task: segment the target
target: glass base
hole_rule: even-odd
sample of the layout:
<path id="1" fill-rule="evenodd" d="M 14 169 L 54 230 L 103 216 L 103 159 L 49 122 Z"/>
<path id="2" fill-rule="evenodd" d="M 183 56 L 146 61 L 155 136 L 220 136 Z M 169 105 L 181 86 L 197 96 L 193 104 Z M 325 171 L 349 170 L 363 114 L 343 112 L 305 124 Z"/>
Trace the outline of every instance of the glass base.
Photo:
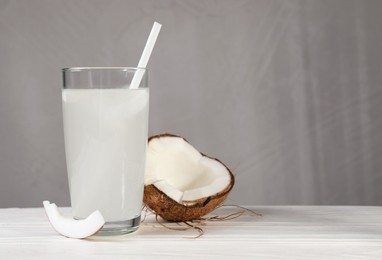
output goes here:
<path id="1" fill-rule="evenodd" d="M 140 220 L 141 218 L 142 217 L 138 216 L 134 218 L 129 220 L 121 221 L 106 222 L 104 226 L 96 235 L 97 236 L 109 236 L 122 235 L 134 232 L 135 231 L 139 228 Z"/>

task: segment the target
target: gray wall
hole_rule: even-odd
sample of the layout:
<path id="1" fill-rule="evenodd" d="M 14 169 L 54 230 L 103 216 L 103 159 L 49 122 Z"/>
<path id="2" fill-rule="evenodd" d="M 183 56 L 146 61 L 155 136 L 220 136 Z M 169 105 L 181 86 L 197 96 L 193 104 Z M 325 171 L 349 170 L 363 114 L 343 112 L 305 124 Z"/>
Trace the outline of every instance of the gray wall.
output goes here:
<path id="1" fill-rule="evenodd" d="M 203 152 L 219 158 L 234 170 L 237 178 L 236 186 L 231 196 L 232 203 L 245 204 L 343 204 L 382 205 L 382 50 L 382 1 L 323 0 L 317 1 L 272 1 L 266 0 L 232 1 L 165 1 L 33 0 L 0 0 L 0 207 L 18 207 L 41 206 L 42 199 L 48 199 L 62 205 L 69 205 L 69 195 L 66 176 L 60 95 L 61 79 L 60 68 L 70 66 L 132 66 L 136 65 L 154 19 L 164 24 L 150 63 L 151 106 L 150 133 L 170 132 L 184 136 Z"/>

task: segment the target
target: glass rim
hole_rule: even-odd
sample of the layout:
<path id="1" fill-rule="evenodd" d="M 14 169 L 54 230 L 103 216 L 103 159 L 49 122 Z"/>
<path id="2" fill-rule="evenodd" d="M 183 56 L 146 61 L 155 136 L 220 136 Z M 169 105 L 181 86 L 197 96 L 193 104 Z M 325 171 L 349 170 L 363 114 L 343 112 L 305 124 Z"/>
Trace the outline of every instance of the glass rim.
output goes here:
<path id="1" fill-rule="evenodd" d="M 135 70 L 135 71 L 139 70 L 143 70 L 148 71 L 148 69 L 143 67 L 65 67 L 67 68 L 62 68 L 63 73 L 64 72 L 71 71 L 78 71 L 95 70 L 122 70 L 120 71 L 129 70 Z"/>

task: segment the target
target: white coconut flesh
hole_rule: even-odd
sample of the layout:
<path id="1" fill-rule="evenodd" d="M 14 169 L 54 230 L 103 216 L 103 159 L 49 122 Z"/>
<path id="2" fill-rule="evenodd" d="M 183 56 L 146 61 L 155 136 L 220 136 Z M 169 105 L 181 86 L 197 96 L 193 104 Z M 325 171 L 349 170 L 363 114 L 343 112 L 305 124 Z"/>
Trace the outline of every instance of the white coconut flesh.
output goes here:
<path id="1" fill-rule="evenodd" d="M 85 238 L 95 234 L 105 225 L 105 221 L 102 215 L 98 210 L 89 215 L 86 219 L 80 220 L 75 220 L 75 219 L 62 216 L 62 215 L 55 204 L 48 201 L 43 201 L 44 207 L 49 220 L 54 229 L 60 234 L 67 237 L 72 238 Z"/>
<path id="2" fill-rule="evenodd" d="M 192 202 L 199 199 L 217 194 L 227 188 L 231 182 L 231 175 L 227 168 L 217 160 L 204 156 L 190 144 L 180 137 L 168 136 L 161 136 L 163 137 L 151 139 L 148 146 L 146 174 L 145 179 L 145 185 L 153 184 L 158 189 L 172 199 L 179 203 L 186 205 L 192 204 Z"/>

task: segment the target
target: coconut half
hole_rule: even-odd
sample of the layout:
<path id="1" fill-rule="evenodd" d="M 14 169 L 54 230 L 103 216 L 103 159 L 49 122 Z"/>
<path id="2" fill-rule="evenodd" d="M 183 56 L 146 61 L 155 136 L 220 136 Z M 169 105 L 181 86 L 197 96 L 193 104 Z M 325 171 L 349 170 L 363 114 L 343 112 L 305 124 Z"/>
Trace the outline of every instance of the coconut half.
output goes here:
<path id="1" fill-rule="evenodd" d="M 105 223 L 105 221 L 101 213 L 97 210 L 95 211 L 85 219 L 81 220 L 77 220 L 70 218 L 65 217 L 60 213 L 56 204 L 52 203 L 48 201 L 43 201 L 44 207 L 49 220 L 54 229 L 60 234 L 67 237 L 72 238 L 85 238 L 95 234 L 100 230 L 101 230 Z"/>
<path id="2" fill-rule="evenodd" d="M 187 221 L 197 219 L 213 210 L 223 202 L 233 187 L 234 183 L 234 177 L 230 170 L 219 160 L 205 155 L 201 153 L 197 150 L 183 138 L 172 134 L 161 134 L 149 138 L 145 179 L 144 199 L 144 203 L 157 214 L 169 221 Z"/>

